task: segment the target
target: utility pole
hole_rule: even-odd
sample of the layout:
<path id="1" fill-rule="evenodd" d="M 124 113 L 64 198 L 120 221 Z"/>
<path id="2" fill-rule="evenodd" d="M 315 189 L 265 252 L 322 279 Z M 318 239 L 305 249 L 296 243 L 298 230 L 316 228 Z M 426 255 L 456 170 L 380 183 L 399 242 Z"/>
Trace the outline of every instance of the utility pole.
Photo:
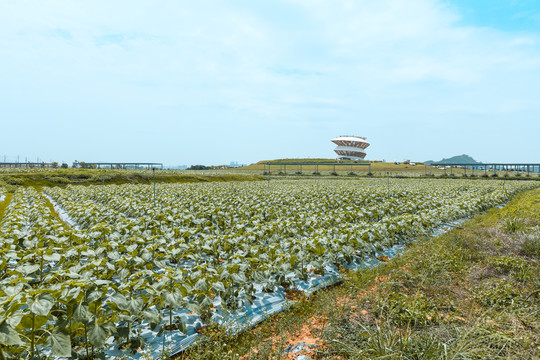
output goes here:
<path id="1" fill-rule="evenodd" d="M 153 167 L 153 181 L 154 189 L 153 193 L 154 197 L 154 209 L 155 207 L 156 196 L 156 192 L 155 175 L 155 167 Z"/>
<path id="2" fill-rule="evenodd" d="M 389 172 L 387 172 L 387 182 L 388 194 L 388 198 L 390 198 L 390 192 L 389 177 Z"/>

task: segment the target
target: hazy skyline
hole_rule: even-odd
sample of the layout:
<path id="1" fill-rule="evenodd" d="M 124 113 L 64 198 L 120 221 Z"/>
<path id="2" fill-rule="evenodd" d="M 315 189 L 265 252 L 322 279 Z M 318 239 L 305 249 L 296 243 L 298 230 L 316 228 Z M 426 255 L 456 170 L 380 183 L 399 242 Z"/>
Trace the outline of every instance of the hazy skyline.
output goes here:
<path id="1" fill-rule="evenodd" d="M 332 138 L 344 134 L 364 135 L 372 145 L 367 149 L 368 159 L 404 160 L 438 160 L 465 153 L 482 162 L 540 162 L 540 1 L 392 0 L 349 1 L 341 0 L 237 1 L 30 1 L 0 0 L 0 156 L 19 160 L 89 161 L 162 162 L 167 165 L 248 163 L 275 158 L 313 157 L 334 158 Z"/>

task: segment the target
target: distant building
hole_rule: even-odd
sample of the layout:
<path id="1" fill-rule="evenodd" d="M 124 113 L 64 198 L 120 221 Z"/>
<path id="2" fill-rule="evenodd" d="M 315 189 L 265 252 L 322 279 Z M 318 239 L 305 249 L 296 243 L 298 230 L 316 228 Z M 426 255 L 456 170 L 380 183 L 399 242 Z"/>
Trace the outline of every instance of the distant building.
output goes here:
<path id="1" fill-rule="evenodd" d="M 330 140 L 338 146 L 334 150 L 338 155 L 340 159 L 363 160 L 366 156 L 365 149 L 371 145 L 367 142 L 367 138 L 363 137 L 347 135 L 343 135 Z"/>

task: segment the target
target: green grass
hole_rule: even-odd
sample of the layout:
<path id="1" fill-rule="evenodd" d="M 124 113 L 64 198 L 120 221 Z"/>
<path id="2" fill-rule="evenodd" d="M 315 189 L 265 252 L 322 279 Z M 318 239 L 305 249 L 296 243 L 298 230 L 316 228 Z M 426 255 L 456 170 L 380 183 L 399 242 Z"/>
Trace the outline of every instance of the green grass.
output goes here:
<path id="1" fill-rule="evenodd" d="M 316 341 L 317 346 L 308 353 L 314 359 L 540 359 L 540 209 L 540 189 L 521 194 L 503 209 L 494 209 L 467 222 L 462 229 L 456 229 L 438 238 L 427 238 L 413 243 L 400 257 L 371 270 L 345 273 L 347 280 L 340 285 L 319 291 L 309 299 L 303 298 L 291 309 L 269 319 L 257 327 L 237 336 L 228 336 L 220 329 L 214 328 L 204 331 L 209 340 L 179 355 L 178 359 L 236 359 L 242 356 L 246 359 L 278 359 L 288 345 L 308 339 Z"/>
<path id="2" fill-rule="evenodd" d="M 371 163 L 371 171 L 374 176 L 386 176 L 387 172 L 394 176 L 404 177 L 415 176 L 433 176 L 446 178 L 450 177 L 461 178 L 465 177 L 475 179 L 492 178 L 493 172 L 489 171 L 486 173 L 480 170 L 475 170 L 473 174 L 470 168 L 465 170 L 458 168 L 444 170 L 438 169 L 434 166 L 430 167 L 420 163 L 414 166 L 401 163 L 397 165 L 391 162 L 379 162 L 375 163 Z M 268 166 L 265 167 L 264 163 L 291 163 L 285 169 L 277 165 L 272 165 L 270 169 L 273 175 L 279 174 L 280 170 L 288 175 L 295 175 L 298 166 L 291 164 L 300 162 L 305 163 L 315 163 L 320 162 L 336 164 L 336 174 L 343 176 L 350 172 L 350 165 L 356 163 L 348 159 L 338 163 L 336 159 L 310 159 L 299 158 L 297 159 L 280 159 L 265 161 L 261 161 L 241 168 L 220 170 L 222 172 L 245 172 L 262 173 L 265 169 L 268 170 Z M 512 172 L 507 173 L 499 171 L 496 178 L 505 179 L 536 180 L 540 179 L 540 174 L 530 174 L 530 175 Z M 353 172 L 358 175 L 366 175 L 369 170 L 369 166 L 353 166 Z M 318 167 L 319 172 L 324 175 L 329 175 L 334 169 L 334 165 L 324 165 Z M 312 175 L 316 168 L 315 165 L 302 165 L 302 175 Z M 370 163 L 366 159 L 359 163 Z"/>
<path id="3" fill-rule="evenodd" d="M 66 170 L 59 169 L 55 170 L 33 173 L 5 174 L 0 174 L 0 182 L 12 188 L 19 186 L 62 186 L 70 184 L 76 185 L 105 184 L 121 184 L 132 183 L 149 184 L 153 182 L 153 174 L 147 171 L 143 172 L 115 170 L 70 169 Z M 201 182 L 250 181 L 262 180 L 262 176 L 255 174 L 250 175 L 240 174 L 191 174 L 166 172 L 160 173 L 158 170 L 155 177 L 157 183 L 178 183 Z"/>
<path id="4" fill-rule="evenodd" d="M 348 160 L 344 160 L 340 162 L 334 159 L 280 159 L 269 161 L 263 161 L 244 167 L 235 169 L 238 171 L 263 171 L 265 167 L 263 163 L 295 163 L 299 162 L 306 163 L 336 163 L 335 168 L 337 173 L 342 174 L 348 173 L 351 169 L 351 165 L 353 165 L 353 172 L 360 174 L 367 173 L 369 169 L 368 165 L 355 166 L 355 164 L 369 164 L 369 161 L 359 161 L 358 163 Z M 396 165 L 392 163 L 371 163 L 371 168 L 372 172 L 384 173 L 388 172 L 397 173 L 407 172 L 414 173 L 424 173 L 425 170 L 423 165 L 412 166 L 405 164 Z M 305 174 L 310 174 L 315 171 L 316 165 L 302 165 L 302 172 Z M 334 165 L 322 165 L 317 167 L 320 172 L 332 172 L 334 169 Z M 294 174 L 297 169 L 296 165 L 290 165 L 285 169 L 288 174 Z M 272 173 L 277 174 L 280 170 L 280 165 L 271 165 L 270 169 Z M 436 173 L 435 168 L 432 173 Z M 268 171 L 268 166 L 266 168 Z"/>
<path id="5" fill-rule="evenodd" d="M 501 227 L 510 232 L 514 232 L 532 225 L 540 225 L 540 196 L 537 196 L 535 192 L 526 192 L 517 196 L 513 203 L 519 202 L 520 206 L 508 206 L 501 209 L 492 209 L 485 215 L 477 218 L 473 220 L 472 225 L 495 226 Z"/>
<path id="6" fill-rule="evenodd" d="M 339 161 L 335 159 L 317 158 L 289 158 L 285 159 L 277 159 L 265 161 L 260 161 L 256 164 L 271 163 L 336 163 L 353 164 L 356 162 L 352 160 L 343 160 Z M 368 163 L 368 160 L 360 160 L 359 163 Z"/>

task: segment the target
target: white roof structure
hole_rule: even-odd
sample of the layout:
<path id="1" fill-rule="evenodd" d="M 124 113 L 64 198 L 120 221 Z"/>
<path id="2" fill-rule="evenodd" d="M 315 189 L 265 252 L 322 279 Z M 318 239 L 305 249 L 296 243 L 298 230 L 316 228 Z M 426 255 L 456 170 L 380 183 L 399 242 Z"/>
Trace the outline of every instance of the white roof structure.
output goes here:
<path id="1" fill-rule="evenodd" d="M 365 149 L 370 145 L 366 140 L 368 138 L 363 137 L 348 135 L 343 135 L 330 140 L 338 146 L 334 150 L 339 156 L 339 158 L 345 159 L 360 160 L 364 159 L 366 155 Z"/>

